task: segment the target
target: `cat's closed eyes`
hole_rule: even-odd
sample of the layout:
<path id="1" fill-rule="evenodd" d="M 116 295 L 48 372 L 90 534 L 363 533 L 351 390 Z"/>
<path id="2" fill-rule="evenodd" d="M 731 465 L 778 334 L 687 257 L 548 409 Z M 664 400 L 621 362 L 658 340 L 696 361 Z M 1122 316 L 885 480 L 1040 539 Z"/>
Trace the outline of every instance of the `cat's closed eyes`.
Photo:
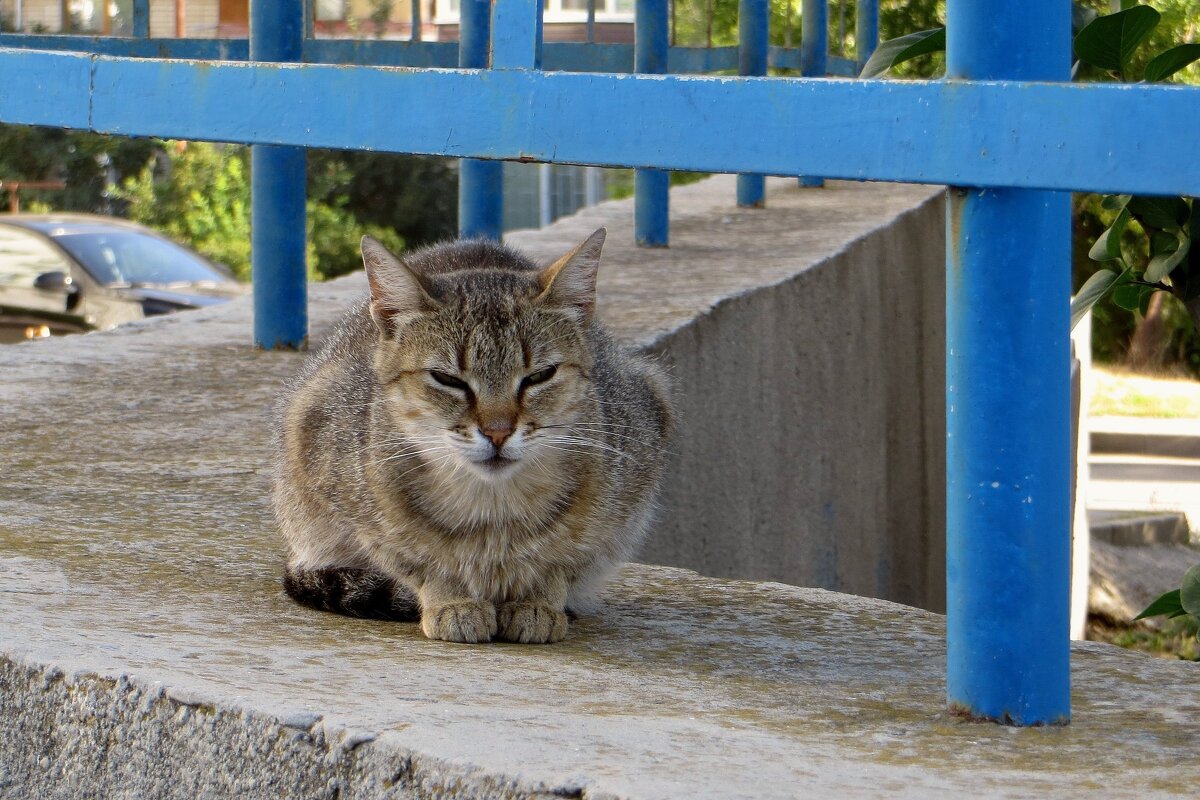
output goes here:
<path id="1" fill-rule="evenodd" d="M 455 641 L 553 642 L 567 635 L 567 607 L 577 608 L 615 565 L 631 556 L 647 525 L 672 420 L 666 377 L 650 360 L 620 350 L 593 318 L 595 283 L 604 229 L 544 269 L 502 246 L 480 242 L 442 244 L 398 258 L 368 236 L 362 244 L 371 297 L 351 311 L 297 378 L 284 406 L 274 500 L 276 515 L 289 551 L 284 587 L 300 603 L 352 615 L 419 620 L 426 637 Z"/>

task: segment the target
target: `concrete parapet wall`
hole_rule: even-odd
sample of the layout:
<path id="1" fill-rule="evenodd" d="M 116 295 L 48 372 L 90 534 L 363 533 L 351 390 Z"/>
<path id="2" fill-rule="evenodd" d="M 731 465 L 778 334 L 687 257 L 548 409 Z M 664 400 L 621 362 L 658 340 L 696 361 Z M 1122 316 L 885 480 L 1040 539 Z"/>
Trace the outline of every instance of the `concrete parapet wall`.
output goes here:
<path id="1" fill-rule="evenodd" d="M 617 330 L 668 359 L 676 376 L 682 423 L 675 438 L 658 527 L 640 556 L 644 561 L 692 568 L 703 574 L 815 586 L 940 610 L 945 604 L 944 207 L 940 191 L 926 187 L 831 183 L 827 189 L 798 189 L 794 180 L 771 180 L 767 209 L 732 209 L 733 178 L 722 177 L 673 191 L 672 246 L 668 251 L 633 250 L 621 237 L 611 237 L 601 273 L 602 314 Z M 559 222 L 550 229 L 510 237 L 519 245 L 546 257 L 603 223 L 621 230 L 625 204 L 608 204 Z"/>
<path id="2" fill-rule="evenodd" d="M 902 215 L 811 266 L 798 257 L 797 274 L 783 281 L 729 299 L 687 326 L 664 337 L 661 346 L 676 365 L 683 423 L 664 495 L 665 515 L 659 532 L 643 556 L 646 560 L 689 567 L 705 574 L 779 581 L 883 598 L 937 610 L 944 608 L 944 209 L 934 199 Z"/>

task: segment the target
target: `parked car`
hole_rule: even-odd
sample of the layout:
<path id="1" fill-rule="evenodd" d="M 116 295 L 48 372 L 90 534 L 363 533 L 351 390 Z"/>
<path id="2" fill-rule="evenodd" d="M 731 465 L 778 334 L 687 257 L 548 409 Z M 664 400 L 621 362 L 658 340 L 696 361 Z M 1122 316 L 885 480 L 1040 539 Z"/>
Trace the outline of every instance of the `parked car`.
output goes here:
<path id="1" fill-rule="evenodd" d="M 12 342 L 48 336 L 107 329 L 151 316 L 219 304 L 246 293 L 249 288 L 236 282 L 228 270 L 146 228 L 117 218 L 83 214 L 0 214 L 0 342 Z"/>

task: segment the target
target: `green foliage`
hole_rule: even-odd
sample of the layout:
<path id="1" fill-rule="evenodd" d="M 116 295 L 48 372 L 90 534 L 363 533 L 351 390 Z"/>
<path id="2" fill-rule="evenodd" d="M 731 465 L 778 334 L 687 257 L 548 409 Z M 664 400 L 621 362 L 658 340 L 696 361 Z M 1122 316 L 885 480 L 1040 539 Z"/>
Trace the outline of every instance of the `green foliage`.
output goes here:
<path id="1" fill-rule="evenodd" d="M 110 199 L 107 194 L 109 171 L 118 179 L 139 171 L 156 148 L 154 143 L 147 140 L 109 137 L 50 128 L 10 125 L 0 125 L 0 180 L 36 181 L 63 180 L 67 188 L 59 190 L 22 190 L 22 204 L 27 209 L 31 200 L 36 200 L 60 210 L 104 213 L 110 209 Z"/>
<path id="2" fill-rule="evenodd" d="M 1188 615 L 1193 621 L 1200 620 L 1200 563 L 1189 569 L 1183 577 L 1180 588 L 1163 594 L 1133 619 L 1137 620 L 1164 615 L 1169 619 Z"/>
<path id="3" fill-rule="evenodd" d="M 315 279 L 329 279 L 360 269 L 362 265 L 359 244 L 364 233 L 373 236 L 394 252 L 403 251 L 405 244 L 403 238 L 392 229 L 378 225 L 361 223 L 345 206 L 332 206 L 310 199 L 307 204 L 308 246 L 309 274 Z"/>
<path id="4" fill-rule="evenodd" d="M 1119 308 L 1144 314 L 1155 291 L 1170 292 L 1185 308 L 1194 332 L 1200 329 L 1200 211 L 1191 198 L 1105 197 L 1102 212 L 1113 212 L 1088 252 L 1089 258 L 1103 265 L 1101 270 L 1086 277 L 1071 304 L 1072 327 L 1110 293 Z M 1102 16 L 1095 0 L 1073 3 L 1074 51 L 1079 61 L 1073 71 L 1077 75 L 1128 80 L 1141 69 L 1146 81 L 1182 78 L 1200 62 L 1200 44 L 1173 45 L 1147 60 L 1143 44 L 1160 42 L 1155 36 L 1164 26 L 1176 35 L 1193 33 L 1194 21 L 1184 15 L 1185 8 L 1174 0 L 1163 0 L 1163 12 L 1135 2 L 1122 2 L 1122 10 Z M 920 56 L 945 49 L 945 28 L 933 28 L 884 41 L 862 71 L 862 77 L 879 77 Z M 1190 348 L 1186 357 L 1193 367 L 1200 366 L 1200 347 Z M 1097 314 L 1097 322 L 1104 323 L 1108 314 Z M 1086 200 L 1076 205 L 1087 207 Z"/>
<path id="5" fill-rule="evenodd" d="M 635 170 L 629 169 L 614 169 L 608 171 L 607 184 L 607 193 L 608 199 L 620 199 L 632 197 L 634 193 L 634 180 Z M 670 186 L 682 186 L 697 182 L 709 177 L 712 173 L 701 172 L 671 171 L 669 175 Z"/>
<path id="6" fill-rule="evenodd" d="M 146 167 L 139 175 L 126 181 L 119 194 L 127 201 L 130 218 L 156 229 L 229 267 L 240 280 L 250 279 L 250 191 L 248 150 L 244 147 L 191 143 L 184 148 L 168 148 L 166 175 L 157 175 L 153 164 Z M 323 199 L 310 197 L 307 203 L 307 256 L 309 277 L 324 280 L 362 267 L 357 245 L 363 234 L 371 234 L 396 251 L 403 249 L 405 240 L 393 230 L 382 225 L 361 222 L 349 207 L 346 195 L 337 193 L 330 184 Z M 341 170 L 322 176 L 331 181 L 348 176 Z"/>
<path id="7" fill-rule="evenodd" d="M 240 280 L 250 280 L 250 196 L 248 154 L 246 148 L 198 143 L 192 143 L 185 147 L 167 147 L 167 175 L 157 175 L 153 161 L 138 176 L 125 180 L 118 193 L 128 204 L 127 213 L 133 220 L 156 229 L 212 259 L 227 266 Z"/>
<path id="8" fill-rule="evenodd" d="M 1166 620 L 1154 629 L 1139 625 L 1133 625 L 1112 630 L 1099 629 L 1094 620 L 1089 627 L 1089 639 L 1096 638 L 1126 648 L 1136 649 L 1162 657 L 1173 657 L 1188 661 L 1200 661 L 1200 642 L 1197 638 L 1198 624 L 1196 619 L 1186 616 Z"/>
<path id="9" fill-rule="evenodd" d="M 377 38 L 383 38 L 386 33 L 392 10 L 393 4 L 393 0 L 371 0 L 370 6 L 371 10 L 369 17 L 374 27 L 374 31 Z"/>
<path id="10" fill-rule="evenodd" d="M 1159 23 L 1161 15 L 1151 7 L 1143 5 L 1135 5 L 1127 9 L 1097 18 L 1087 25 L 1074 39 L 1075 54 L 1078 59 L 1094 66 L 1114 73 L 1119 80 L 1124 80 L 1130 68 L 1132 59 L 1139 46 Z"/>
<path id="11" fill-rule="evenodd" d="M 946 31 L 944 27 L 917 32 L 882 42 L 863 67 L 859 77 L 864 78 L 872 78 L 881 77 L 898 65 L 923 55 L 944 51 L 946 46 Z"/>
<path id="12" fill-rule="evenodd" d="M 1126 310 L 1144 310 L 1153 291 L 1169 291 L 1193 313 L 1193 326 L 1200 328 L 1200 220 L 1200 209 L 1194 213 L 1194 199 L 1179 197 L 1110 196 L 1102 202 L 1102 209 L 1117 213 L 1089 251 L 1089 257 L 1106 267 L 1084 285 L 1090 291 L 1078 293 L 1072 303 L 1072 319 L 1077 320 L 1105 295 L 1095 290 L 1102 282 L 1112 289 L 1115 303 Z M 1134 4 L 1120 11 L 1091 21 L 1075 38 L 1074 47 L 1079 60 L 1123 80 L 1131 79 L 1135 55 L 1159 25 L 1163 15 L 1148 6 Z M 1185 45 L 1171 48 L 1150 60 L 1146 67 L 1153 74 L 1169 78 L 1200 58 L 1200 47 Z M 1122 241 L 1127 230 L 1134 233 L 1132 247 Z"/>
<path id="13" fill-rule="evenodd" d="M 356 151 L 310 150 L 307 157 L 308 198 L 329 206 L 344 209 L 365 225 L 392 230 L 411 248 L 457 236 L 457 173 L 452 159 Z M 390 246 L 389 240 L 377 236 Z"/>

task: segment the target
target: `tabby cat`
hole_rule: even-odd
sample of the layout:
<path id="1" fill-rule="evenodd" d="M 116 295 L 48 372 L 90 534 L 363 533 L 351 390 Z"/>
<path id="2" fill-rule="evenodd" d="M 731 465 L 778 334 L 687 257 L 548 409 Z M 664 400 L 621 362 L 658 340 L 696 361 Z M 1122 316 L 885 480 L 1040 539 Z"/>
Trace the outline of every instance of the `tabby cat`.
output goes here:
<path id="1" fill-rule="evenodd" d="M 445 243 L 398 257 L 368 236 L 361 242 L 371 295 L 347 314 L 323 348 L 301 370 L 284 402 L 274 496 L 275 513 L 288 549 L 284 588 L 300 604 L 356 616 L 415 620 L 428 638 L 459 642 L 509 641 L 540 644 L 565 638 L 568 607 L 576 612 L 615 565 L 629 557 L 646 530 L 672 418 L 667 377 L 650 359 L 620 350 L 594 318 L 595 283 L 605 231 L 601 228 L 573 250 L 543 269 L 507 247 L 480 241 Z"/>

